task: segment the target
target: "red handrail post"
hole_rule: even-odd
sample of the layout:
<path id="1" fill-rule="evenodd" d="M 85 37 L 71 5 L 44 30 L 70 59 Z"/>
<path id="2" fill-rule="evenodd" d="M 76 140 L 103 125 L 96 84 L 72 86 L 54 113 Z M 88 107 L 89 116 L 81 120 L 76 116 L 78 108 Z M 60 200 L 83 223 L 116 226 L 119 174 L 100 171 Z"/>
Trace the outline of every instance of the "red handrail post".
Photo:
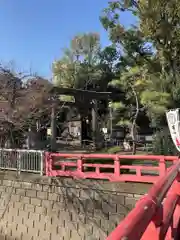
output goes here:
<path id="1" fill-rule="evenodd" d="M 45 172 L 46 176 L 51 176 L 52 168 L 52 160 L 50 155 L 52 155 L 48 152 L 46 152 L 45 155 Z"/>
<path id="2" fill-rule="evenodd" d="M 164 156 L 162 156 L 160 157 L 159 166 L 159 170 L 160 176 L 164 176 L 166 172 L 166 169 L 165 160 Z"/>
<path id="3" fill-rule="evenodd" d="M 82 164 L 83 159 L 81 155 L 79 159 L 78 157 L 77 164 L 77 171 L 80 173 L 82 173 L 83 163 Z"/>
<path id="4" fill-rule="evenodd" d="M 118 155 L 117 154 L 114 158 L 114 173 L 115 177 L 119 177 L 120 175 L 120 156 Z"/>

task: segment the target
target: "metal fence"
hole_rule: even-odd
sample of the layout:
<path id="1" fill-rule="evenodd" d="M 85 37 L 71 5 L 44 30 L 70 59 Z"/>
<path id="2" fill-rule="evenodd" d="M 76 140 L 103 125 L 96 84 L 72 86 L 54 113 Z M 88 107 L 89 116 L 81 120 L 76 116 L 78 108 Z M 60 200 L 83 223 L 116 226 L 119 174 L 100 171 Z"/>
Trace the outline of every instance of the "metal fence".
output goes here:
<path id="1" fill-rule="evenodd" d="M 25 172 L 40 173 L 40 175 L 43 175 L 43 166 L 44 152 L 39 150 L 35 150 L 17 149 L 0 149 L 0 169 L 9 170 L 13 170 L 18 172 L 19 175 L 21 172 Z"/>

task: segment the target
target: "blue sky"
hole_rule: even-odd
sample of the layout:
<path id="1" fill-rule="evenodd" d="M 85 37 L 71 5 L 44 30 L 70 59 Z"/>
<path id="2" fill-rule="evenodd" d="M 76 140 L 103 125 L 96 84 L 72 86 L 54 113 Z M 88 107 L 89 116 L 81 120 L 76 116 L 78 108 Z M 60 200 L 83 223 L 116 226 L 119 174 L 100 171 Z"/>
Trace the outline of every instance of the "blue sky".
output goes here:
<path id="1" fill-rule="evenodd" d="M 99 16 L 103 8 L 107 6 L 108 0 L 0 0 L 0 27 L 1 31 L 0 42 L 0 61 L 6 63 L 13 61 L 17 69 L 25 70 L 29 70 L 30 68 L 45 77 L 51 77 L 51 65 L 54 59 L 60 58 L 63 48 L 68 46 L 70 40 L 76 33 L 91 32 L 100 32 L 102 45 L 108 44 L 108 38 L 107 34 L 102 27 L 99 21 Z M 126 14 L 122 16 L 122 23 L 127 26 L 131 24 L 135 20 L 129 15 Z"/>

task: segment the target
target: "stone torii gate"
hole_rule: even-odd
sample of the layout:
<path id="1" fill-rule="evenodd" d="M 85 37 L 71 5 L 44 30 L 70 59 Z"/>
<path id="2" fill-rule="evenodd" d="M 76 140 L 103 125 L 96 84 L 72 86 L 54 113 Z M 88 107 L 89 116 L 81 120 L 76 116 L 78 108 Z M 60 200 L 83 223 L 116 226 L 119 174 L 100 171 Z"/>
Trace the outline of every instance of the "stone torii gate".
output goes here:
<path id="1" fill-rule="evenodd" d="M 108 100 L 111 98 L 112 94 L 111 92 L 100 92 L 85 90 L 68 88 L 64 88 L 54 87 L 51 91 L 51 93 L 55 96 L 54 99 L 58 96 L 65 95 L 73 96 L 75 100 L 75 104 L 80 112 L 86 111 L 87 107 L 92 109 L 92 122 L 93 142 L 96 147 L 97 139 L 98 126 L 97 123 L 98 123 L 97 116 L 97 104 L 99 100 L 103 100 L 107 99 Z M 51 120 L 51 150 L 54 151 L 56 150 L 56 119 L 55 115 L 56 111 L 56 107 L 54 103 L 54 106 L 52 107 Z"/>

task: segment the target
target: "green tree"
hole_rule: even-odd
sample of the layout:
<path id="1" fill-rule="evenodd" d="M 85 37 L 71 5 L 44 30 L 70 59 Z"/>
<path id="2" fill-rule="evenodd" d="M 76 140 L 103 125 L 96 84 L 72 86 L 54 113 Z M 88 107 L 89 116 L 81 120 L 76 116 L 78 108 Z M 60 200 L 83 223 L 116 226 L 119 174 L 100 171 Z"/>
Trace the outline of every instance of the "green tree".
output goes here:
<path id="1" fill-rule="evenodd" d="M 64 56 L 53 64 L 53 72 L 55 83 L 59 86 L 72 88 L 85 89 L 89 89 L 95 82 L 99 80 L 101 76 L 101 72 L 97 67 L 99 61 L 98 57 L 100 50 L 100 42 L 99 35 L 95 33 L 91 33 L 85 34 L 75 36 L 70 43 L 70 47 L 64 51 Z"/>
<path id="2" fill-rule="evenodd" d="M 127 70 L 127 66 L 131 68 L 140 66 L 145 71 L 146 75 L 143 74 L 141 78 L 144 82 L 144 88 L 140 93 L 139 98 L 140 102 L 145 108 L 152 121 L 156 126 L 162 122 L 162 117 L 167 107 L 176 107 L 179 101 L 179 65 L 179 57 L 178 53 L 179 45 L 179 37 L 178 18 L 179 14 L 178 1 L 156 1 L 143 1 L 137 1 L 123 0 L 110 2 L 107 8 L 103 12 L 101 19 L 102 24 L 109 33 L 111 40 L 122 48 L 123 54 L 119 63 L 119 72 L 124 72 L 124 69 Z M 138 20 L 138 26 L 133 26 L 129 29 L 125 29 L 120 20 L 120 15 L 126 11 L 128 11 L 135 15 Z"/>
<path id="3" fill-rule="evenodd" d="M 100 40 L 99 36 L 95 33 L 91 33 L 87 34 L 83 34 L 75 36 L 71 41 L 69 49 L 66 49 L 62 58 L 54 63 L 53 66 L 54 83 L 58 86 L 62 87 L 71 88 L 90 90 L 99 91 L 107 91 L 108 87 L 108 83 L 111 81 L 114 76 L 114 63 L 118 57 L 118 52 L 115 46 L 108 46 L 103 49 L 100 45 Z M 103 107 L 102 111 L 104 115 L 108 106 L 106 100 L 102 104 L 98 103 L 98 109 Z M 72 101 L 72 98 L 69 96 L 61 96 L 60 98 L 66 101 Z M 84 107 L 87 109 L 87 106 Z"/>
<path id="4" fill-rule="evenodd" d="M 99 91 L 107 91 L 109 81 L 113 78 L 114 73 L 113 72 L 114 63 L 117 58 L 118 54 L 114 46 L 109 46 L 103 49 L 101 48 L 99 35 L 95 33 L 88 33 L 75 36 L 71 41 L 68 49 L 66 49 L 62 58 L 53 64 L 53 69 L 54 81 L 57 86 L 62 87 L 80 89 Z M 108 107 L 107 100 L 102 101 L 98 101 L 97 105 L 97 110 L 96 115 L 99 116 L 99 122 L 101 126 L 106 120 L 105 115 L 106 117 Z M 87 104 L 81 101 L 77 97 L 75 100 L 78 106 L 79 111 L 82 121 L 88 115 L 88 111 Z M 60 96 L 61 100 L 68 101 L 72 101 L 72 98 L 69 96 Z"/>
<path id="5" fill-rule="evenodd" d="M 143 78 L 142 69 L 139 67 L 132 67 L 127 70 L 123 72 L 122 72 L 120 77 L 116 79 L 111 81 L 110 84 L 116 87 L 121 89 L 125 92 L 126 104 L 123 103 L 125 102 L 114 102 L 110 105 L 114 110 L 119 112 L 117 124 L 129 128 L 130 135 L 133 141 L 133 154 L 137 153 L 136 152 L 137 134 L 138 131 L 137 120 L 139 113 L 141 110 L 140 98 L 142 90 L 144 86 L 145 82 Z"/>

